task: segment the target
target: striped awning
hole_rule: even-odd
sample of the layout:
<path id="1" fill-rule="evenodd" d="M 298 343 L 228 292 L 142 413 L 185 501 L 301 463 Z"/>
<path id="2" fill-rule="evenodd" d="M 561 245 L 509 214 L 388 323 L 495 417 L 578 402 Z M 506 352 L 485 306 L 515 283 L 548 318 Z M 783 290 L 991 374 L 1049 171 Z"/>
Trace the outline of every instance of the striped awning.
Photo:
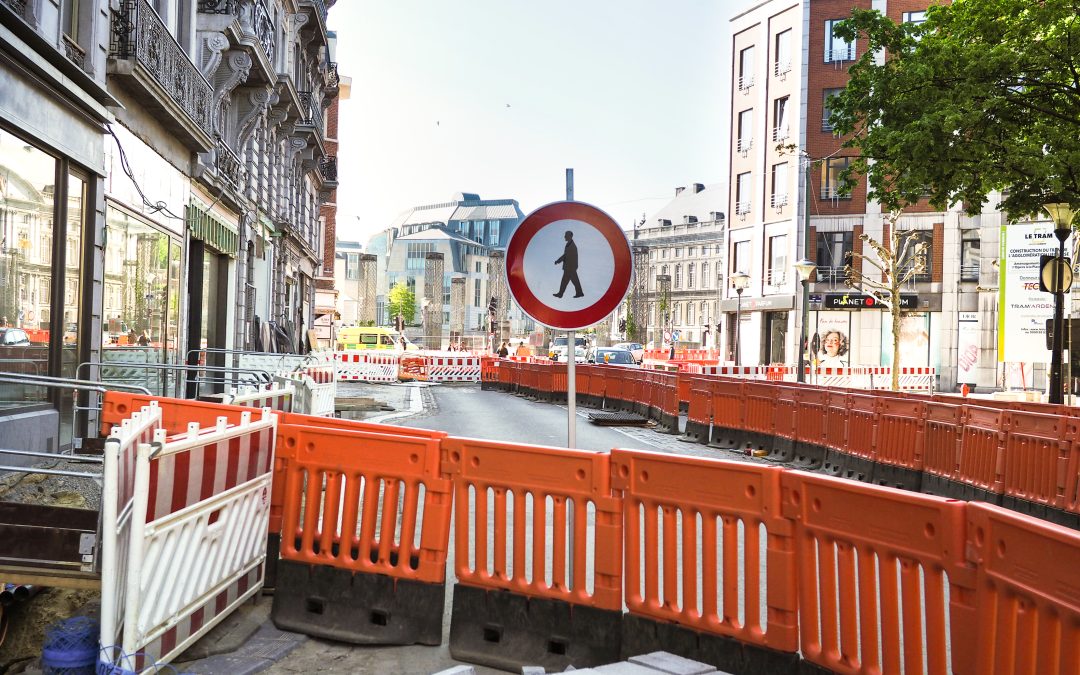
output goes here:
<path id="1" fill-rule="evenodd" d="M 236 258 L 239 236 L 236 227 L 219 217 L 208 211 L 206 206 L 193 198 L 187 208 L 187 224 L 193 238 L 198 239 L 219 252 Z"/>

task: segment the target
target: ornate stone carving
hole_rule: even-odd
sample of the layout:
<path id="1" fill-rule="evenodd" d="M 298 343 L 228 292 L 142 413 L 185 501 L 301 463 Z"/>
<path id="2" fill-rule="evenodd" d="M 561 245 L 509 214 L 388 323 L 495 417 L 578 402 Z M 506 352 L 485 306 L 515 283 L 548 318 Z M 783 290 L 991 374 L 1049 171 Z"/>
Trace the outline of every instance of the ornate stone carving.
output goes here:
<path id="1" fill-rule="evenodd" d="M 209 81 L 220 65 L 222 58 L 222 52 L 228 48 L 230 44 L 228 38 L 222 33 L 218 32 L 202 33 L 201 35 L 203 43 L 202 65 L 201 72 Z"/>

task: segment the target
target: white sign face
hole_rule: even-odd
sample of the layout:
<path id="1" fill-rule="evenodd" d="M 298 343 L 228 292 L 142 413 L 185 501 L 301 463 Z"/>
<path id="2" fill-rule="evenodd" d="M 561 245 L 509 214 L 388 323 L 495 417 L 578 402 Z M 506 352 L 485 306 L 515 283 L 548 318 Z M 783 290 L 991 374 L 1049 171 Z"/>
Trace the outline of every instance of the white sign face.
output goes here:
<path id="1" fill-rule="evenodd" d="M 1049 361 L 1049 352 L 1046 348 L 1046 321 L 1053 318 L 1054 295 L 1039 290 L 1040 255 L 1057 255 L 1059 243 L 1054 234 L 1054 225 L 1049 222 L 1002 225 L 1001 230 L 998 329 L 998 361 L 1010 362 L 1039 363 Z M 1066 312 L 1068 312 L 1068 294 L 1066 294 Z M 1067 243 L 1066 250 L 1072 249 Z"/>
<path id="2" fill-rule="evenodd" d="M 976 384 L 977 380 L 977 368 L 979 356 L 979 330 L 980 326 L 978 312 L 958 312 L 957 348 L 957 363 L 958 369 L 957 379 L 958 383 Z"/>
<path id="3" fill-rule="evenodd" d="M 595 303 L 611 285 L 614 275 L 615 263 L 611 248 L 602 233 L 590 224 L 574 220 L 560 220 L 550 224 L 538 232 L 528 243 L 523 259 L 525 282 L 531 292 L 549 306 L 559 311 L 570 312 L 584 309 Z M 576 271 L 572 261 L 576 255 L 577 260 Z M 577 289 L 582 293 L 578 298 Z M 572 260 L 569 266 L 567 258 Z"/>

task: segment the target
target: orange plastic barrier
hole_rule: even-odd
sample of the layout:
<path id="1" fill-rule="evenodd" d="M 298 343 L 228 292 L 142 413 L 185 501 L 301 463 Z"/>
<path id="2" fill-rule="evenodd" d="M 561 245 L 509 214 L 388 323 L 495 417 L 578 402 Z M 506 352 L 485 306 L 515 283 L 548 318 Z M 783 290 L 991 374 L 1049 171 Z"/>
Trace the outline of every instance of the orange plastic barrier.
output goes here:
<path id="1" fill-rule="evenodd" d="M 499 368 L 500 361 L 497 357 L 487 356 L 481 356 L 481 382 L 488 383 L 498 382 Z"/>
<path id="2" fill-rule="evenodd" d="M 680 403 L 689 401 L 690 393 L 689 379 L 690 374 L 681 371 L 676 374 L 677 382 L 677 390 L 678 400 Z"/>
<path id="3" fill-rule="evenodd" d="M 630 613 L 675 622 L 699 631 L 730 636 L 748 643 L 786 652 L 796 651 L 798 631 L 792 522 L 780 516 L 780 469 L 735 462 L 616 449 L 611 452 L 613 487 L 624 490 L 625 601 Z M 767 575 L 763 579 L 761 555 L 761 525 L 765 526 Z M 740 606 L 744 608 L 745 618 L 740 622 Z M 764 601 L 766 613 L 759 612 Z"/>
<path id="4" fill-rule="evenodd" d="M 285 424 L 279 426 L 279 440 L 289 455 L 284 470 L 284 501 L 281 552 L 282 559 L 429 582 L 444 582 L 451 507 L 451 483 L 440 472 L 440 443 L 437 439 Z"/>
<path id="5" fill-rule="evenodd" d="M 704 443 L 709 441 L 709 433 L 711 418 L 711 379 L 704 377 L 687 377 L 691 391 L 687 417 L 686 435 L 693 440 Z"/>
<path id="6" fill-rule="evenodd" d="M 1003 489 L 1004 473 L 1004 416 L 1007 411 L 966 405 L 965 421 L 962 434 L 960 459 L 956 477 L 957 482 L 985 492 L 981 497 L 987 500 L 999 500 Z M 973 491 L 969 499 L 977 496 Z"/>
<path id="7" fill-rule="evenodd" d="M 839 447 L 848 454 L 867 460 L 873 460 L 875 451 L 879 419 L 878 396 L 859 394 L 848 394 L 848 414 L 847 431 L 843 445 Z"/>
<path id="8" fill-rule="evenodd" d="M 918 471 L 923 469 L 925 450 L 925 434 L 926 402 L 915 399 L 906 399 L 886 397 L 878 397 L 880 407 L 875 448 L 875 460 L 882 463 Z"/>
<path id="9" fill-rule="evenodd" d="M 829 413 L 829 391 L 819 387 L 809 387 L 805 386 L 798 387 L 796 402 L 796 439 L 800 453 L 804 448 L 824 447 L 826 443 L 826 424 Z"/>
<path id="10" fill-rule="evenodd" d="M 742 427 L 744 431 L 771 436 L 774 430 L 775 412 L 778 390 L 776 385 L 770 383 L 749 381 L 744 386 L 744 396 L 743 419 Z"/>
<path id="11" fill-rule="evenodd" d="M 975 667 L 960 671 L 988 675 L 1080 673 L 1080 585 L 1076 573 L 1080 568 L 1080 533 L 1049 524 L 1043 521 L 983 504 L 970 503 L 966 505 L 968 556 L 976 571 L 975 615 L 970 623 L 960 624 L 959 630 L 969 633 L 975 645 Z M 952 620 L 956 627 L 958 618 L 954 613 Z"/>
<path id="12" fill-rule="evenodd" d="M 842 453 L 846 452 L 847 444 L 847 426 L 849 414 L 849 395 L 844 392 L 831 390 L 827 393 L 825 443 L 829 448 Z"/>
<path id="13" fill-rule="evenodd" d="M 711 396 L 713 423 L 715 427 L 733 431 L 741 431 L 744 427 L 744 402 L 747 382 L 736 378 L 711 378 L 712 383 Z"/>
<path id="14" fill-rule="evenodd" d="M 970 601 L 975 579 L 963 563 L 965 503 L 803 472 L 785 471 L 780 478 L 784 493 L 783 514 L 796 521 L 800 638 L 803 658 L 838 673 L 909 673 L 969 672 L 970 651 L 962 646 L 963 637 L 952 639 L 950 664 L 949 626 L 960 636 L 975 621 Z"/>
<path id="15" fill-rule="evenodd" d="M 423 357 L 408 357 L 402 356 L 399 361 L 399 366 L 398 379 L 403 380 L 428 381 L 427 359 Z"/>
<path id="16" fill-rule="evenodd" d="M 245 412 L 251 412 L 251 407 L 230 405 L 125 392 L 107 391 L 103 399 L 100 421 L 101 437 L 107 437 L 113 426 L 119 425 L 134 412 L 150 404 L 150 401 L 158 401 L 162 412 L 161 428 L 169 435 L 185 433 L 190 422 L 197 422 L 203 429 L 215 426 L 219 417 L 226 417 L 230 425 L 240 424 L 241 415 Z"/>
<path id="17" fill-rule="evenodd" d="M 451 437 L 444 440 L 444 469 L 453 478 L 457 508 L 455 512 L 455 573 L 460 583 L 480 588 L 509 590 L 528 596 L 553 599 L 609 610 L 622 609 L 621 580 L 622 499 L 610 486 L 609 455 L 586 451 L 504 443 Z M 590 508 L 595 510 L 594 540 L 591 545 L 587 541 Z M 594 570 L 593 591 L 587 589 L 587 570 Z M 551 572 L 546 574 L 549 541 Z M 594 551 L 592 560 L 587 559 L 590 548 Z"/>
<path id="18" fill-rule="evenodd" d="M 1073 442 L 1065 440 L 1069 419 L 1061 416 L 1009 410 L 1004 416 L 1006 431 L 1004 449 L 1005 466 L 1003 474 L 1005 499 L 1011 498 L 1064 510 L 1066 497 L 1067 470 L 1070 463 L 1075 466 L 1076 447 Z"/>
<path id="19" fill-rule="evenodd" d="M 965 411 L 964 406 L 944 403 L 931 402 L 926 404 L 925 451 L 923 470 L 927 477 L 936 477 L 941 487 L 932 491 L 939 493 L 945 488 L 941 480 L 955 481 L 959 467 L 961 440 Z"/>
<path id="20" fill-rule="evenodd" d="M 776 395 L 773 426 L 773 432 L 776 437 L 787 441 L 794 442 L 797 432 L 797 427 L 803 422 L 796 416 L 797 402 L 799 388 L 794 386 L 776 386 Z"/>

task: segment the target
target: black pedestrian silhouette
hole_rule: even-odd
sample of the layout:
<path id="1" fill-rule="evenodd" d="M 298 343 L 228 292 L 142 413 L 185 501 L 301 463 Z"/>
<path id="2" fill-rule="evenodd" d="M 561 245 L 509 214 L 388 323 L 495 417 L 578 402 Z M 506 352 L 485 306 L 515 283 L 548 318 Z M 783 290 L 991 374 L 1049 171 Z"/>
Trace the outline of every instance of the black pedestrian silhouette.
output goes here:
<path id="1" fill-rule="evenodd" d="M 578 266 L 578 253 L 576 245 L 573 241 L 573 234 L 570 230 L 565 233 L 566 247 L 565 245 L 564 254 L 555 261 L 556 266 L 562 262 L 563 268 L 563 274 L 559 290 L 558 292 L 553 294 L 556 298 L 562 298 L 568 284 L 573 283 L 575 290 L 574 298 L 579 298 L 584 296 L 578 276 L 577 272 Z"/>

